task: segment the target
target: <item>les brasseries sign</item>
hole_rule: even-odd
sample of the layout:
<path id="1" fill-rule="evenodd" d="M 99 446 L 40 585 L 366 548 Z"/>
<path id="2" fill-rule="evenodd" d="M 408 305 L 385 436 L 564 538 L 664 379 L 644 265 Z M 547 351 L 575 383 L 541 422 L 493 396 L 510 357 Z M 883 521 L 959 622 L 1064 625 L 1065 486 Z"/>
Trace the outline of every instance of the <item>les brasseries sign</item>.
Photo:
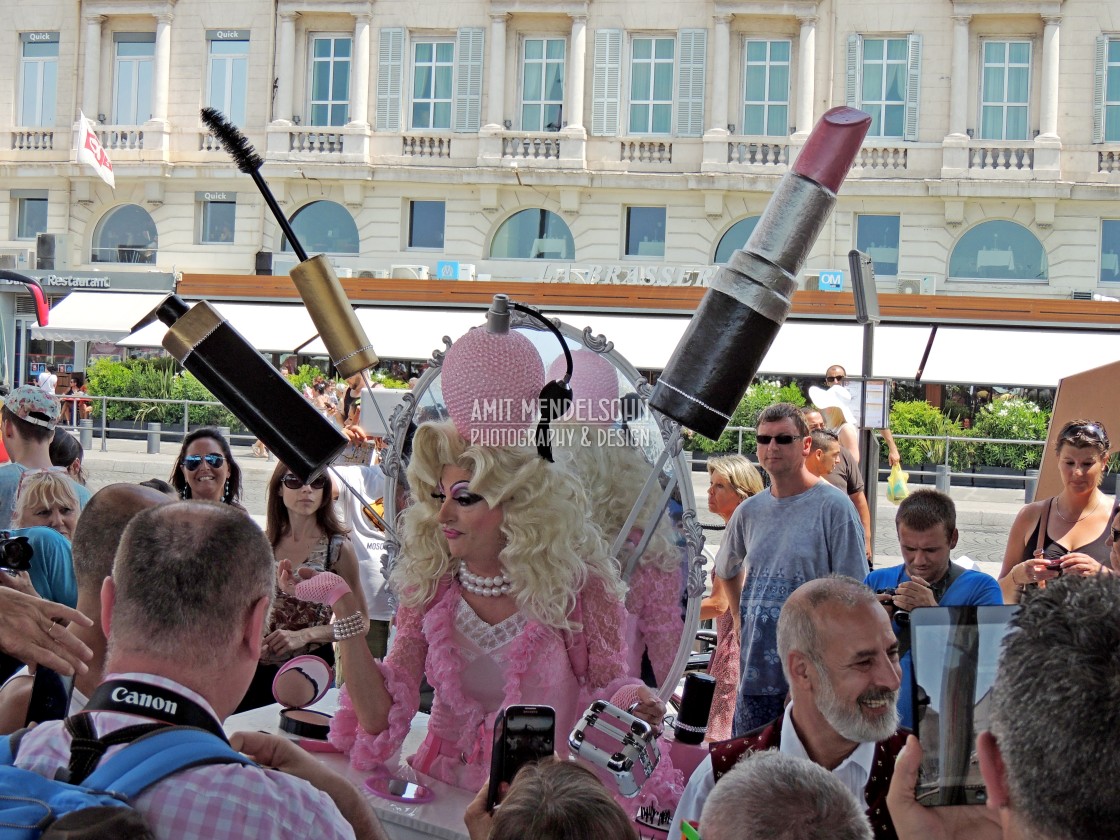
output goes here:
<path id="1" fill-rule="evenodd" d="M 686 266 L 619 264 L 591 264 L 583 265 L 561 264 L 546 266 L 543 276 L 544 283 L 580 283 L 610 285 L 684 286 L 706 287 L 714 277 L 719 266 Z"/>

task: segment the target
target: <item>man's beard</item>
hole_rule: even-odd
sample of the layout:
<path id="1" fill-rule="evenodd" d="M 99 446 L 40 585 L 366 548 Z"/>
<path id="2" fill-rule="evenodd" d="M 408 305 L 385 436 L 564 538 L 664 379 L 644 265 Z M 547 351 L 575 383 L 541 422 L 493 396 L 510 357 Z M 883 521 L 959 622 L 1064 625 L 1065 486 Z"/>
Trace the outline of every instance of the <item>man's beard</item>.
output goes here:
<path id="1" fill-rule="evenodd" d="M 846 740 L 857 743 L 882 741 L 892 736 L 899 727 L 900 717 L 897 709 L 898 691 L 870 689 L 859 696 L 855 706 L 849 706 L 841 701 L 833 689 L 827 672 L 823 667 L 817 666 L 819 681 L 816 703 L 819 712 L 838 734 Z M 874 719 L 867 718 L 862 711 L 862 702 L 884 700 L 887 705 L 886 713 Z"/>

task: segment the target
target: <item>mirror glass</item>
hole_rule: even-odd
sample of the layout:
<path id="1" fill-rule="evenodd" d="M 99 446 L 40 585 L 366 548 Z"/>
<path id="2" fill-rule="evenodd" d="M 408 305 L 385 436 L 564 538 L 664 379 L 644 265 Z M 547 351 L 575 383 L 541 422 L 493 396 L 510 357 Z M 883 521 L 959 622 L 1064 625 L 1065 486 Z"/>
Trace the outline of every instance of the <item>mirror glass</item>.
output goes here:
<path id="1" fill-rule="evenodd" d="M 573 409 L 552 424 L 555 461 L 566 465 L 579 476 L 589 498 L 588 519 L 599 527 L 627 589 L 628 637 L 631 647 L 630 670 L 669 698 L 683 674 L 697 625 L 703 589 L 702 537 L 696 516 L 690 467 L 682 452 L 678 425 L 648 409 L 649 383 L 617 353 L 608 339 L 554 320 L 574 356 Z M 444 348 L 434 353 L 430 366 L 390 420 L 391 438 L 381 461 L 387 476 L 386 519 L 393 524 L 408 500 L 403 452 L 408 432 L 423 422 L 446 419 L 440 367 L 451 340 L 444 336 Z M 564 354 L 554 334 L 536 321 L 516 311 L 510 325 L 529 339 L 540 354 L 547 379 L 561 378 L 566 369 Z M 400 545 L 391 539 L 386 544 L 390 566 L 395 561 Z M 486 313 L 479 311 L 479 326 L 483 325 Z"/>

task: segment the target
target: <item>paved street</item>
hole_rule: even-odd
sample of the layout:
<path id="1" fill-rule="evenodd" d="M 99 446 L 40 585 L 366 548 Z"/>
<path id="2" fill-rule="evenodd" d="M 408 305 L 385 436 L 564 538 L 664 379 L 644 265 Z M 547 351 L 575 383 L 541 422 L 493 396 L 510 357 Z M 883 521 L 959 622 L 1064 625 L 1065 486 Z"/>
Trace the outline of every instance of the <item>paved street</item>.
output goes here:
<path id="1" fill-rule="evenodd" d="M 960 540 L 954 556 L 967 555 L 977 562 L 982 570 L 994 575 L 998 574 L 1008 531 L 1015 515 L 1023 503 L 1023 489 L 1000 489 L 953 487 L 951 493 L 957 506 Z M 153 477 L 168 478 L 179 447 L 177 442 L 163 442 L 159 454 L 146 454 L 146 441 L 114 439 L 107 440 L 107 451 L 101 451 L 99 440 L 95 438 L 85 460 L 91 492 L 106 484 L 121 481 L 135 482 Z M 248 446 L 234 446 L 234 455 L 243 473 L 244 494 L 243 502 L 249 511 L 263 526 L 265 506 L 265 488 L 276 461 L 253 457 Z M 895 506 L 885 498 L 885 483 L 879 483 L 875 545 L 877 567 L 894 565 L 902 561 L 893 524 Z M 720 525 L 718 518 L 708 512 L 706 506 L 708 479 L 707 472 L 692 472 L 692 482 L 701 524 Z M 713 548 L 719 544 L 723 531 L 705 530 L 706 540 Z"/>

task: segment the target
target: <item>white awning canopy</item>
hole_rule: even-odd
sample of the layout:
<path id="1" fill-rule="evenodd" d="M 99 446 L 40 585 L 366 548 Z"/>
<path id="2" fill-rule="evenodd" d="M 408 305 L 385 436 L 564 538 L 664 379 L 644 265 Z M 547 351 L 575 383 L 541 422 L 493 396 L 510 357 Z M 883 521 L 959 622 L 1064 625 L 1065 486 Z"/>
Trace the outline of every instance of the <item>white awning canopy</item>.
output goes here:
<path id="1" fill-rule="evenodd" d="M 1120 333 L 1043 329 L 1000 329 L 980 325 L 939 327 L 923 373 L 923 381 L 934 383 L 986 383 L 1013 386 L 1055 387 L 1061 378 L 1092 366 L 1120 359 Z M 862 375 L 864 328 L 857 324 L 799 319 L 785 322 L 758 370 L 761 375 L 821 376 L 828 366 L 839 363 L 853 376 Z M 378 355 L 386 359 L 424 361 L 443 346 L 442 337 L 457 338 L 470 328 L 484 323 L 485 309 L 449 310 L 430 308 L 358 307 L 357 315 Z M 589 326 L 593 335 L 604 335 L 631 364 L 646 371 L 664 369 L 690 321 L 686 316 L 631 315 L 576 312 L 546 312 L 580 331 Z M 327 355 L 324 346 L 315 329 L 304 307 L 297 304 L 218 303 L 213 304 L 259 352 L 292 352 L 297 348 L 309 355 Z M 876 378 L 914 379 L 929 340 L 931 327 L 884 324 L 875 327 L 872 373 Z M 118 323 L 133 323 L 150 310 L 158 296 L 75 292 L 52 312 L 77 297 L 96 299 L 75 308 L 105 307 L 106 298 L 134 298 L 128 315 L 115 318 Z M 125 346 L 160 346 L 167 327 L 157 322 L 118 342 Z"/>
<path id="2" fill-rule="evenodd" d="M 73 341 L 118 342 L 130 334 L 133 326 L 152 310 L 166 294 L 159 294 L 99 292 L 72 292 L 50 310 L 46 327 L 32 326 L 30 332 L 31 338 L 61 341 Z"/>

